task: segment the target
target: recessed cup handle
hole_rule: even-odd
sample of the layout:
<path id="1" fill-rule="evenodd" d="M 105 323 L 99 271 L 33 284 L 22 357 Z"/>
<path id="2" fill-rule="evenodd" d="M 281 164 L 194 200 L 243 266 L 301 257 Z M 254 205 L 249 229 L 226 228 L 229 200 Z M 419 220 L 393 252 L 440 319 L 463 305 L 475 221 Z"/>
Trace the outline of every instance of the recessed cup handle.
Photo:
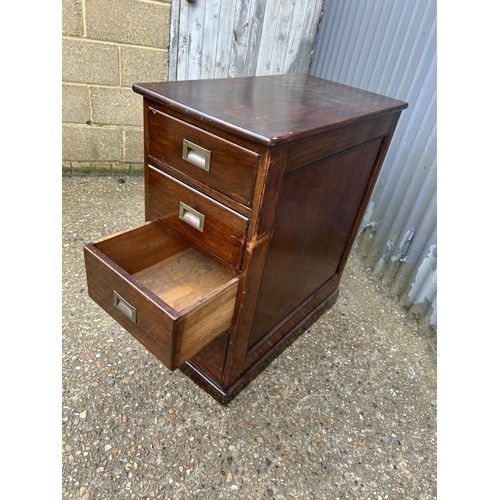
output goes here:
<path id="1" fill-rule="evenodd" d="M 134 323 L 137 323 L 137 312 L 135 307 L 134 307 L 128 302 L 120 296 L 117 292 L 113 290 L 113 298 L 114 306 L 119 310 L 129 319 Z"/>
<path id="2" fill-rule="evenodd" d="M 191 142 L 186 139 L 183 139 L 183 151 L 182 158 L 186 161 L 205 171 L 210 172 L 210 167 L 211 151 L 201 147 Z"/>
<path id="3" fill-rule="evenodd" d="M 188 224 L 203 233 L 204 229 L 205 216 L 191 207 L 180 201 L 179 206 L 179 218 Z"/>

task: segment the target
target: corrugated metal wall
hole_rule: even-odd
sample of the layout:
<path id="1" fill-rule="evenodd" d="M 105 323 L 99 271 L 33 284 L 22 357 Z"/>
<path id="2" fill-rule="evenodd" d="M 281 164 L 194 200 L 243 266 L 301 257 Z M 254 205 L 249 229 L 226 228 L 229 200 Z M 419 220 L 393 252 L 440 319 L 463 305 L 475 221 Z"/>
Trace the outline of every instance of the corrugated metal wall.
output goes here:
<path id="1" fill-rule="evenodd" d="M 437 219 L 436 170 L 437 166 L 436 123 L 436 43 L 436 0 L 336 0 L 326 2 L 311 68 L 311 74 L 403 100 L 409 103 L 409 108 L 403 112 L 362 224 L 355 247 L 365 258 L 375 274 L 390 287 L 390 293 L 417 316 L 428 319 L 437 331 Z"/>
<path id="2" fill-rule="evenodd" d="M 308 72 L 311 64 L 312 52 L 324 0 L 189 0 L 172 0 L 170 45 L 169 54 L 169 80 L 187 80 L 213 78 Z"/>

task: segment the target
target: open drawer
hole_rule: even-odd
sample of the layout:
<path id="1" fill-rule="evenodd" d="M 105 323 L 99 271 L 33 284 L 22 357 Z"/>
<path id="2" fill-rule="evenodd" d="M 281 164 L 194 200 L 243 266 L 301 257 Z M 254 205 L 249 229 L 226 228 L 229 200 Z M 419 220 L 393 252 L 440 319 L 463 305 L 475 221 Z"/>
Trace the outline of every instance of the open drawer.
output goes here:
<path id="1" fill-rule="evenodd" d="M 209 342 L 232 326 L 239 278 L 193 248 L 157 223 L 153 221 L 85 245 L 84 250 L 89 296 L 172 371 L 198 352 Z"/>

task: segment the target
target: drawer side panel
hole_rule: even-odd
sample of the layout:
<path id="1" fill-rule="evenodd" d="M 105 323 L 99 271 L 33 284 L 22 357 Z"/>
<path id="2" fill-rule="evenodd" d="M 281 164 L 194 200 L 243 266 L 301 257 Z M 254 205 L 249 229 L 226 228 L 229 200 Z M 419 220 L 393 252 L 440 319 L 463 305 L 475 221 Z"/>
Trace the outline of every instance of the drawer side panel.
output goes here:
<path id="1" fill-rule="evenodd" d="M 179 322 L 178 329 L 178 337 L 176 357 L 176 365 L 179 366 L 185 361 L 198 353 L 202 348 L 213 340 L 219 335 L 231 327 L 233 321 L 238 283 L 238 278 L 235 278 L 215 294 L 210 297 L 201 305 L 192 311 L 183 315 Z"/>

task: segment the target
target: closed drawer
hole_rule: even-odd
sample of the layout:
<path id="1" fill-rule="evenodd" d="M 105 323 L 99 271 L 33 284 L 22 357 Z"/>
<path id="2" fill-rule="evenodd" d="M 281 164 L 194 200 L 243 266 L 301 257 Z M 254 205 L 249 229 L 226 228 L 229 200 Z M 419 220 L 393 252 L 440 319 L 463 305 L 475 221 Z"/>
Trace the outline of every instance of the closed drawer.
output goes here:
<path id="1" fill-rule="evenodd" d="M 84 250 L 89 296 L 171 370 L 175 369 L 219 335 L 232 326 L 238 282 L 238 278 L 207 257 L 195 250 L 156 222 L 148 222 L 129 230 L 85 245 Z"/>
<path id="2" fill-rule="evenodd" d="M 207 250 L 223 260 L 236 269 L 240 268 L 248 224 L 248 219 L 232 210 L 151 166 L 146 166 L 147 181 L 145 194 L 148 214 L 154 219 L 177 231 L 196 246 Z"/>
<path id="3" fill-rule="evenodd" d="M 148 155 L 192 177 L 241 203 L 250 207 L 253 193 L 256 169 L 259 156 L 258 154 L 163 113 L 149 105 L 147 109 L 148 133 Z"/>

